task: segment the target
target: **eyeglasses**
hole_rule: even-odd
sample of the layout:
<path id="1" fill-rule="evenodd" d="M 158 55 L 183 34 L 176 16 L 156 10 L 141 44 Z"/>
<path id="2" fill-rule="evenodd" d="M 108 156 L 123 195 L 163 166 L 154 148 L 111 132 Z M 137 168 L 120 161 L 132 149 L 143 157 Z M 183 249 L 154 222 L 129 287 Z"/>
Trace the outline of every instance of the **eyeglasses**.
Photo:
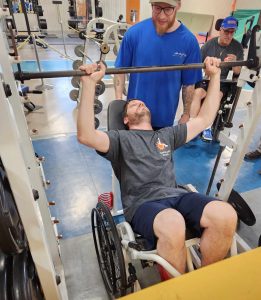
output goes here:
<path id="1" fill-rule="evenodd" d="M 235 30 L 233 30 L 223 29 L 223 30 L 225 34 L 229 34 L 233 35 L 235 32 Z"/>
<path id="2" fill-rule="evenodd" d="M 173 14 L 175 7 L 172 6 L 168 7 L 161 7 L 156 5 L 152 5 L 152 9 L 153 13 L 157 15 L 161 14 L 162 10 L 166 16 L 169 16 Z"/>

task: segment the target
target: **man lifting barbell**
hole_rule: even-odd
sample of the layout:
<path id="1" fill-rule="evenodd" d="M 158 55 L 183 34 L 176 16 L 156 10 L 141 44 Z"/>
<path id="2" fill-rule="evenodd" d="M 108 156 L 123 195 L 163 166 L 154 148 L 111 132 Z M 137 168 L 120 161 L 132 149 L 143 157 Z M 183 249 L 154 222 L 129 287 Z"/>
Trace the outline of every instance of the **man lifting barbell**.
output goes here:
<path id="1" fill-rule="evenodd" d="M 93 122 L 94 117 L 93 104 L 95 93 L 95 85 L 105 75 L 105 66 L 101 63 L 97 72 L 97 64 L 82 66 L 81 70 L 88 75 L 82 77 L 82 95 L 78 111 L 77 132 L 78 139 L 81 143 L 97 150 L 100 155 L 110 160 L 116 176 L 120 183 L 125 218 L 130 223 L 135 231 L 147 239 L 151 248 L 157 247 L 158 254 L 164 258 L 181 273 L 185 272 L 186 255 L 185 240 L 185 226 L 192 228 L 201 239 L 200 248 L 202 259 L 202 266 L 221 260 L 226 256 L 231 244 L 237 222 L 237 214 L 230 204 L 196 193 L 190 193 L 177 187 L 173 171 L 172 152 L 196 136 L 214 120 L 219 107 L 220 69 L 219 70 L 220 60 L 208 57 L 205 61 L 206 71 L 210 77 L 209 89 L 205 100 L 197 117 L 187 123 L 152 131 L 150 111 L 141 100 L 135 99 L 126 103 L 124 123 L 130 129 L 106 132 L 95 130 Z"/>

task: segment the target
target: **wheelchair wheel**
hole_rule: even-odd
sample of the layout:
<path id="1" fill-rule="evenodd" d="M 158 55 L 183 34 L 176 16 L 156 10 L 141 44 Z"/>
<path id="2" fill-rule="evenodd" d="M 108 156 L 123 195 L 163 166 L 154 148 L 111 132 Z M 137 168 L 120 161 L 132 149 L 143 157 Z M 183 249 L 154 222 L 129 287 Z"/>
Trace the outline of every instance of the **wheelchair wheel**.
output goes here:
<path id="1" fill-rule="evenodd" d="M 101 272 L 105 285 L 108 294 L 112 297 L 117 298 L 126 295 L 127 285 L 126 272 L 124 258 L 121 247 L 121 243 L 118 234 L 115 223 L 107 206 L 103 202 L 99 202 L 96 207 L 92 211 L 91 219 L 94 243 L 98 261 Z"/>

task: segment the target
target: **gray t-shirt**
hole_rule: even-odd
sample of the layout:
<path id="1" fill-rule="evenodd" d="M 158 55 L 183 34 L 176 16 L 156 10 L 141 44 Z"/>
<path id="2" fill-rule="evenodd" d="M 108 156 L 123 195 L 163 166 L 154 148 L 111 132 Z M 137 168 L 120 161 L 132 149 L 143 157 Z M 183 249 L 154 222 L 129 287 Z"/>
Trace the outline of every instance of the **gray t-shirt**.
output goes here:
<path id="1" fill-rule="evenodd" d="M 143 203 L 148 201 L 166 198 L 180 195 L 187 192 L 185 190 L 177 188 L 175 177 L 173 170 L 172 151 L 185 144 L 187 133 L 187 126 L 185 124 L 172 127 L 168 127 L 157 131 L 149 130 L 120 130 L 107 132 L 110 140 L 110 145 L 108 153 L 98 153 L 110 161 L 116 176 L 120 182 L 122 203 L 126 220 L 130 222 L 137 208 Z"/>
<path id="2" fill-rule="evenodd" d="M 243 47 L 237 40 L 233 39 L 232 40 L 229 46 L 223 46 L 219 45 L 218 41 L 218 37 L 217 37 L 210 40 L 206 43 L 203 45 L 201 49 L 202 61 L 204 61 L 207 56 L 216 57 L 221 59 L 221 61 L 224 61 L 228 54 L 232 54 L 236 55 L 238 61 L 239 60 L 243 60 L 244 55 L 243 54 Z M 221 71 L 221 78 L 226 78 L 228 73 L 231 68 L 222 68 Z"/>

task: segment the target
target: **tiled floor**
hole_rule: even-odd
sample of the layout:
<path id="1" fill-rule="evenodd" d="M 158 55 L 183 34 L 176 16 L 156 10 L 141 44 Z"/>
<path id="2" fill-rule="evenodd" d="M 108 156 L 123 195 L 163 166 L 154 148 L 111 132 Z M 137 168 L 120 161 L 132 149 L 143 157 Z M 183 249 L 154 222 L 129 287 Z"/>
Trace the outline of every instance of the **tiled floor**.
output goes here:
<path id="1" fill-rule="evenodd" d="M 48 199 L 56 201 L 57 205 L 52 209 L 52 214 L 60 219 L 59 230 L 63 235 L 64 239 L 61 243 L 61 250 L 65 268 L 69 296 L 71 300 L 90 299 L 106 299 L 106 297 L 95 258 L 92 239 L 90 233 L 90 213 L 96 202 L 98 194 L 111 190 L 111 170 L 108 162 L 100 157 L 92 150 L 78 144 L 75 136 L 76 128 L 75 123 L 77 111 L 77 103 L 70 100 L 68 95 L 72 87 L 69 78 L 59 78 L 55 79 L 47 79 L 43 82 L 53 85 L 53 89 L 44 91 L 43 95 L 30 94 L 30 99 L 36 104 L 44 107 L 27 115 L 27 122 L 34 143 L 35 151 L 47 158 L 43 166 L 46 172 L 46 177 L 52 182 L 47 192 Z M 199 191 L 205 191 L 218 147 L 218 144 L 207 144 L 198 140 L 179 149 L 175 155 L 177 176 L 179 182 L 192 182 Z M 257 169 L 261 169 L 261 161 L 254 162 L 244 162 L 235 188 L 244 194 L 259 218 L 257 224 L 252 228 L 241 227 L 240 232 L 247 237 L 248 242 L 254 247 L 260 232 L 261 201 L 259 201 L 261 186 L 261 176 L 256 173 Z M 106 111 L 108 103 L 114 98 L 114 90 L 109 86 L 100 98 L 104 106 L 102 113 L 98 115 L 102 128 L 106 128 Z M 61 60 L 59 64 L 69 68 L 71 61 L 67 62 L 51 49 L 38 48 L 41 60 L 51 60 L 56 61 Z M 33 47 L 29 45 L 20 51 L 21 57 L 27 60 L 35 59 Z M 94 60 L 99 59 L 99 52 L 96 46 L 90 43 L 88 54 Z M 238 108 L 243 108 L 250 96 L 250 92 L 244 91 Z M 40 80 L 33 80 L 26 82 L 31 89 L 40 84 Z M 76 59 L 72 45 L 67 45 L 67 52 Z M 253 139 L 251 148 L 255 147 L 260 129 L 260 123 L 258 131 Z M 219 179 L 224 169 L 222 163 L 216 180 Z M 63 52 L 63 45 L 55 45 L 59 50 Z M 238 114 L 238 119 L 242 119 L 243 109 Z M 180 106 L 177 117 L 179 117 L 181 110 Z M 109 59 L 113 60 L 112 54 Z M 56 65 L 58 69 L 59 61 Z M 252 194 L 251 189 L 255 189 Z"/>

